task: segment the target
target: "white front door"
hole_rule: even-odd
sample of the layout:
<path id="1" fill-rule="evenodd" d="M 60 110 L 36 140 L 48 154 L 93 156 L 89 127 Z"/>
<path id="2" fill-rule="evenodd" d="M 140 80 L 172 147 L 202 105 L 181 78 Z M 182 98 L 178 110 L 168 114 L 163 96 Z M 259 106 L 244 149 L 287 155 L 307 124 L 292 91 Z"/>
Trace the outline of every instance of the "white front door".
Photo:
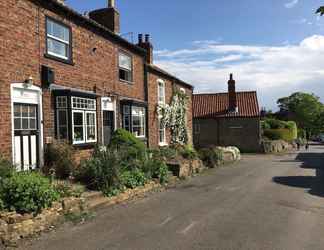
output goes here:
<path id="1" fill-rule="evenodd" d="M 42 140 L 41 105 L 41 90 L 39 87 L 33 86 L 27 88 L 22 84 L 12 84 L 11 98 L 12 102 L 12 140 L 13 162 L 18 171 L 22 171 L 31 170 L 41 166 L 43 149 Z"/>
<path id="2" fill-rule="evenodd" d="M 30 104 L 22 104 L 14 103 L 14 164 L 18 170 L 23 171 L 29 170 L 36 169 L 38 165 L 38 144 L 39 140 L 38 119 L 38 105 Z"/>

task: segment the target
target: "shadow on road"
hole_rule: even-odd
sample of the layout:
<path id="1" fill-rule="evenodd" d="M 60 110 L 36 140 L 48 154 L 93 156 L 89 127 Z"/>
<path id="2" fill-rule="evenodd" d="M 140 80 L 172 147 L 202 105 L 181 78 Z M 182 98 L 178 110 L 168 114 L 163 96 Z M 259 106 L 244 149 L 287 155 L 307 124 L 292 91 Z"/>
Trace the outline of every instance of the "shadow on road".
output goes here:
<path id="1" fill-rule="evenodd" d="M 276 183 L 293 187 L 308 189 L 308 192 L 313 195 L 324 197 L 324 153 L 306 152 L 304 153 L 299 153 L 295 159 L 289 162 L 301 162 L 301 168 L 310 169 L 315 169 L 315 176 L 286 176 L 274 177 L 273 180 Z M 288 162 L 287 160 L 283 162 Z"/>

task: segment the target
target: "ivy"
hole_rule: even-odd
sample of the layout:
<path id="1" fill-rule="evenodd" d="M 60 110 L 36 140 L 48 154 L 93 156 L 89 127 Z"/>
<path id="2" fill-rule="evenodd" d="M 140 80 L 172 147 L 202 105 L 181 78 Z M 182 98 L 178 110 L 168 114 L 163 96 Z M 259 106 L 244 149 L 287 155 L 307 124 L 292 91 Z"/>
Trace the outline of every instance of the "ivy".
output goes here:
<path id="1" fill-rule="evenodd" d="M 169 128 L 171 132 L 171 144 L 187 144 L 188 140 L 187 123 L 186 119 L 187 107 L 188 98 L 186 94 L 179 91 L 175 91 L 172 98 L 170 106 L 169 104 L 158 105 L 157 111 L 162 123 L 165 127 Z"/>

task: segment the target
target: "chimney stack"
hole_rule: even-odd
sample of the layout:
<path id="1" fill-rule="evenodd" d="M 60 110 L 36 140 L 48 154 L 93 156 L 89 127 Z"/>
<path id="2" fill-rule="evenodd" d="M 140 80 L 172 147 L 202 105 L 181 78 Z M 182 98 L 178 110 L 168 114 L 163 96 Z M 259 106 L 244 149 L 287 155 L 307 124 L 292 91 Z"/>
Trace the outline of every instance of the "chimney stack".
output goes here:
<path id="1" fill-rule="evenodd" d="M 138 46 L 146 50 L 146 62 L 149 64 L 153 64 L 153 46 L 150 40 L 150 36 L 149 34 L 145 34 L 145 39 L 143 42 L 143 34 L 139 34 L 138 37 Z"/>
<path id="2" fill-rule="evenodd" d="M 120 15 L 116 8 L 115 7 L 115 0 L 108 0 L 108 4 L 107 8 L 100 9 L 92 11 L 89 13 L 89 17 L 98 23 L 109 29 L 111 31 L 117 34 L 120 33 Z"/>
<path id="3" fill-rule="evenodd" d="M 237 112 L 237 106 L 236 89 L 235 85 L 236 83 L 234 79 L 233 80 L 233 75 L 231 72 L 230 77 L 230 78 L 228 82 L 228 93 L 229 101 L 228 105 L 229 112 Z"/>

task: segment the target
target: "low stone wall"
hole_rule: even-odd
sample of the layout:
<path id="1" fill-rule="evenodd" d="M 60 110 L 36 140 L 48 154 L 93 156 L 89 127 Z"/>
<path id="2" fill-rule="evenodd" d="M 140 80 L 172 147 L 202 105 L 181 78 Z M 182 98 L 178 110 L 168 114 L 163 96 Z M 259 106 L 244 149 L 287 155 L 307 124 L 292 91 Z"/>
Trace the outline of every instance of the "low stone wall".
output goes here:
<path id="1" fill-rule="evenodd" d="M 0 213 L 0 247 L 1 243 L 5 245 L 15 245 L 19 239 L 24 238 L 43 231 L 47 229 L 51 226 L 55 224 L 61 219 L 64 214 L 73 213 L 79 213 L 85 209 L 84 203 L 84 199 L 78 198 L 66 198 L 59 202 L 55 202 L 51 208 L 44 210 L 39 214 L 35 216 L 28 214 L 22 215 L 15 212 L 4 212 Z"/>
<path id="2" fill-rule="evenodd" d="M 291 151 L 295 149 L 295 145 L 289 143 L 283 140 L 278 140 L 270 141 L 266 140 L 268 141 L 263 141 L 262 144 L 264 153 L 270 154 L 271 153 L 281 153 Z"/>
<path id="3" fill-rule="evenodd" d="M 199 159 L 190 160 L 186 159 L 176 161 L 168 162 L 168 164 L 172 171 L 174 175 L 179 177 L 180 178 L 184 178 L 189 177 L 196 173 L 200 173 L 205 167 L 202 161 Z"/>
<path id="4" fill-rule="evenodd" d="M 145 194 L 151 191 L 163 187 L 159 183 L 152 181 L 143 186 L 133 189 L 129 189 L 122 193 L 116 196 L 108 198 L 101 194 L 98 203 L 98 197 L 92 201 L 91 196 L 87 195 L 88 192 L 84 193 L 80 198 L 66 198 L 59 202 L 53 203 L 52 207 L 44 210 L 39 214 L 35 216 L 28 214 L 22 215 L 15 212 L 0 212 L 0 250 L 3 243 L 6 246 L 15 246 L 19 239 L 28 237 L 46 230 L 63 220 L 65 214 L 78 214 L 85 211 L 97 208 L 100 205 L 109 206 L 125 202 L 125 201 L 141 197 Z"/>
<path id="5" fill-rule="evenodd" d="M 223 157 L 223 163 L 231 163 L 237 161 L 239 161 L 241 158 L 240 150 L 236 147 L 217 147 L 215 148 L 221 151 L 222 151 Z"/>

